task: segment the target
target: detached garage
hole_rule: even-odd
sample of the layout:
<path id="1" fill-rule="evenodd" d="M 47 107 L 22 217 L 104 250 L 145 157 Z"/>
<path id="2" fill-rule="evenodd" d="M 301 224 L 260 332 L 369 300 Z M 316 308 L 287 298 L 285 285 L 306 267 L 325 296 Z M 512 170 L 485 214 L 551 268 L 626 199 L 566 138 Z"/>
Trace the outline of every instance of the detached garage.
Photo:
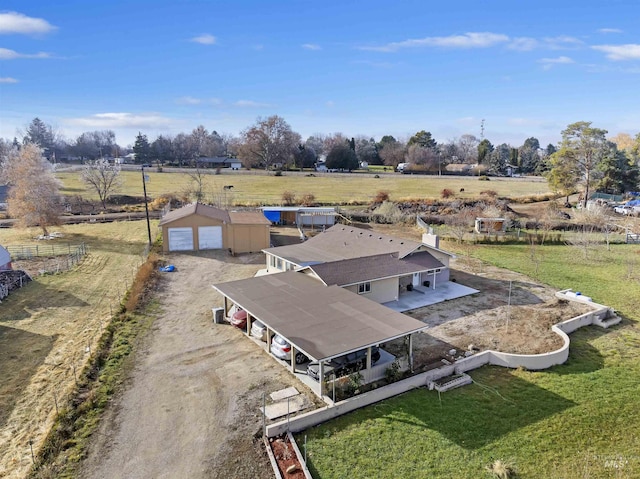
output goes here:
<path id="1" fill-rule="evenodd" d="M 259 211 L 228 211 L 199 203 L 195 203 L 170 212 L 163 217 L 160 223 L 162 230 L 164 252 L 183 251 L 193 251 L 217 249 L 227 249 L 233 254 L 259 251 L 270 246 L 269 220 Z"/>

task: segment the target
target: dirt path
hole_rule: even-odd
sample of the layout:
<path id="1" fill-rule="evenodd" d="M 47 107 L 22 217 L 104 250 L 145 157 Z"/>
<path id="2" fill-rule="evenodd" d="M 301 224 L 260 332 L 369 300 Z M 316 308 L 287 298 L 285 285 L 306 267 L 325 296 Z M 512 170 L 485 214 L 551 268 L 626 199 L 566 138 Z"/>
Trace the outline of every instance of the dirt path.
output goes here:
<path id="1" fill-rule="evenodd" d="M 261 255 L 230 258 L 220 252 L 205 255 L 176 255 L 168 259 L 177 266 L 177 272 L 166 275 L 157 297 L 163 310 L 136 357 L 136 365 L 123 391 L 111 404 L 91 447 L 81 473 L 83 478 L 224 478 L 239 477 L 264 478 L 273 477 L 260 441 L 254 439 L 254 435 L 261 430 L 261 416 L 258 410 L 264 392 L 268 393 L 294 383 L 294 379 L 238 330 L 228 325 L 213 325 L 211 307 L 222 305 L 219 296 L 210 288 L 210 284 L 251 276 L 264 262 Z"/>

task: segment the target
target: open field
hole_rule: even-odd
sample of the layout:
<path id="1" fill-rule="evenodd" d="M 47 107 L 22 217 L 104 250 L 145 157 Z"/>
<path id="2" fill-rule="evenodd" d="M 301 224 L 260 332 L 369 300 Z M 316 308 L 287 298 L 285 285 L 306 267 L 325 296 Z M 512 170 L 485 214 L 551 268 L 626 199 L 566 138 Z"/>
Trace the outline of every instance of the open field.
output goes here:
<path id="1" fill-rule="evenodd" d="M 495 190 L 500 196 L 515 197 L 549 193 L 547 182 L 538 178 L 493 178 L 489 181 L 479 181 L 477 177 L 441 176 L 418 176 L 395 174 L 381 174 L 379 179 L 372 174 L 314 173 L 313 178 L 306 173 L 286 172 L 281 176 L 257 170 L 235 172 L 224 171 L 221 175 L 206 174 L 204 190 L 209 199 L 221 194 L 224 185 L 233 185 L 233 189 L 226 193 L 234 204 L 252 206 L 280 204 L 283 191 L 294 192 L 298 197 L 309 193 L 314 195 L 317 202 L 325 204 L 369 203 L 380 190 L 388 191 L 393 201 L 412 198 L 439 198 L 441 190 L 448 188 L 461 198 L 471 198 L 486 190 Z M 153 198 L 165 193 L 173 193 L 179 195 L 189 186 L 190 178 L 186 173 L 159 173 L 150 168 L 146 191 Z M 64 185 L 62 192 L 66 195 L 77 195 L 97 199 L 97 195 L 88 189 L 80 180 L 80 172 L 57 172 Z M 134 196 L 143 196 L 141 173 L 132 171 L 122 171 L 124 183 L 119 193 Z"/>
<path id="2" fill-rule="evenodd" d="M 62 407 L 64 397 L 73 388 L 74 376 L 78 375 L 123 296 L 143 259 L 142 254 L 146 244 L 146 223 L 141 221 L 119 223 L 72 225 L 57 228 L 65 236 L 52 241 L 76 244 L 84 241 L 89 247 L 89 254 L 76 269 L 62 274 L 37 277 L 25 287 L 14 292 L 0 304 L 0 437 L 0 477 L 22 478 L 32 463 L 29 442 L 33 440 L 33 449 L 37 451 L 49 428 L 56 412 L 56 401 Z M 35 244 L 33 237 L 40 233 L 37 229 L 25 230 L 1 229 L 0 245 Z"/>
<path id="3" fill-rule="evenodd" d="M 618 310 L 626 321 L 609 331 L 591 327 L 572 333 L 569 362 L 542 373 L 487 367 L 471 372 L 475 384 L 438 395 L 436 391 L 416 390 L 306 431 L 309 455 L 314 477 L 321 479 L 349 477 L 466 478 L 490 477 L 484 468 L 498 458 L 516 466 L 520 479 L 548 477 L 568 479 L 601 478 L 640 478 L 640 411 L 637 406 L 637 386 L 640 382 L 640 330 L 638 326 L 640 297 L 640 247 L 630 245 L 614 245 L 609 253 L 602 246 L 586 261 L 581 259 L 581 253 L 568 246 L 547 246 L 539 248 L 540 262 L 537 274 L 527 246 L 475 246 L 467 260 L 477 257 L 506 268 L 527 274 L 558 289 L 570 287 Z M 444 248 L 456 249 L 456 245 L 443 244 Z M 457 248 L 462 257 L 469 250 Z"/>

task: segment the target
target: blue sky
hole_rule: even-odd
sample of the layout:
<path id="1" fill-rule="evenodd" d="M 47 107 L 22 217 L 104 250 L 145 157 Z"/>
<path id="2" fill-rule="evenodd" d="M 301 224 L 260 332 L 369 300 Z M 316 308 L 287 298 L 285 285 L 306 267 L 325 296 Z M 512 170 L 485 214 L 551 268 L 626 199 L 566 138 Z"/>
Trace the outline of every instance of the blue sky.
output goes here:
<path id="1" fill-rule="evenodd" d="M 561 130 L 574 121 L 590 121 L 614 135 L 623 132 L 635 135 L 640 129 L 640 8 L 638 0 L 580 1 L 547 0 L 369 1 L 139 1 L 3 0 L 0 12 L 0 137 L 11 138 L 37 115 L 71 140 L 83 131 L 113 129 L 120 145 L 130 144 L 139 130 L 153 139 L 159 134 L 187 133 L 200 124 L 211 130 L 235 135 L 261 117 L 278 114 L 303 136 L 335 132 L 379 138 L 386 133 L 403 138 L 425 128 L 441 143 L 469 132 L 479 137 L 481 120 L 485 119 L 485 137 L 494 143 L 522 144 L 527 137 L 536 136 L 544 144 L 559 141 Z"/>

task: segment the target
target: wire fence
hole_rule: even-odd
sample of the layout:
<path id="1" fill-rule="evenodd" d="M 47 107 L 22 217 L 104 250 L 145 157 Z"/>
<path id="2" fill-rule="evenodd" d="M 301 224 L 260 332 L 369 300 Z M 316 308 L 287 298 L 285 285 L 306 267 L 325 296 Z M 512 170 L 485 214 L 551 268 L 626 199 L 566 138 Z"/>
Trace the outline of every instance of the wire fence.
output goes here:
<path id="1" fill-rule="evenodd" d="M 65 244 L 45 244 L 23 245 L 11 245 L 6 248 L 10 254 L 13 261 L 30 261 L 35 263 L 29 270 L 36 271 L 40 274 L 54 274 L 70 270 L 80 263 L 84 258 L 88 252 L 88 248 L 85 242 L 77 245 Z"/>

